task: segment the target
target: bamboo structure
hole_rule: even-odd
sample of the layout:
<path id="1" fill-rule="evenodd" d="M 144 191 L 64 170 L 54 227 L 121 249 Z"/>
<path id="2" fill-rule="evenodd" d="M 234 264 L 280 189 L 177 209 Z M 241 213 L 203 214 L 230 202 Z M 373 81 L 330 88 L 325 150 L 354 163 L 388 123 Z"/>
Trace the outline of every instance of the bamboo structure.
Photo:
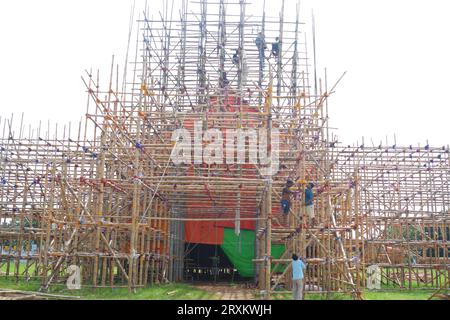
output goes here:
<path id="1" fill-rule="evenodd" d="M 363 213 L 362 217 L 365 246 L 365 264 L 376 264 L 382 267 L 382 281 L 387 285 L 400 288 L 433 288 L 448 287 L 449 271 L 449 251 L 448 246 L 449 236 L 449 146 L 437 148 L 429 145 L 400 147 L 395 144 L 387 146 L 383 145 L 368 147 L 363 144 L 353 148 L 341 148 L 335 153 L 334 164 L 341 170 L 358 170 L 360 194 L 360 209 Z"/>
<path id="2" fill-rule="evenodd" d="M 251 14 L 246 0 L 189 1 L 183 0 L 177 13 L 167 0 L 158 16 L 147 7 L 130 26 L 130 41 L 136 31 L 136 46 L 129 48 L 123 73 L 112 58 L 110 75 L 100 82 L 100 72 L 86 71 L 82 78 L 88 95 L 86 115 L 77 126 L 25 128 L 22 118 L 18 126 L 12 118 L 2 120 L 0 187 L 0 271 L 7 277 L 40 278 L 43 291 L 51 286 L 65 283 L 70 265 L 81 266 L 82 283 L 95 288 L 125 286 L 130 290 L 163 282 L 184 280 L 186 257 L 186 232 L 191 224 L 210 223 L 231 225 L 238 236 L 244 225 L 252 224 L 256 234 L 254 262 L 258 289 L 266 299 L 291 289 L 290 257 L 294 252 L 304 257 L 308 264 L 305 276 L 306 291 L 322 293 L 345 292 L 362 299 L 366 281 L 365 267 L 376 264 L 382 267 L 383 285 L 408 289 L 448 287 L 449 269 L 450 148 L 382 146 L 342 146 L 329 128 L 328 99 L 341 79 L 329 88 L 326 72 L 324 80 L 317 78 L 315 56 L 311 63 L 298 4 L 293 22 L 286 18 L 283 0 L 278 18 L 266 15 L 265 4 L 260 15 Z M 204 155 L 212 141 L 225 146 L 225 130 L 264 132 L 257 137 L 244 136 L 244 161 L 220 161 L 225 155 L 213 155 L 217 161 L 205 162 Z M 288 179 L 295 181 L 296 194 L 289 214 L 285 217 L 280 210 L 281 193 Z M 315 226 L 308 223 L 304 201 L 304 190 L 309 181 L 315 184 Z M 265 140 L 264 154 L 278 152 L 279 164 L 272 158 L 251 164 L 252 146 Z M 172 157 L 181 144 L 195 149 L 181 155 L 185 161 L 175 163 Z M 272 245 L 284 245 L 284 252 L 278 258 L 272 257 Z M 172 138 L 177 129 L 182 130 L 189 139 Z M 209 129 L 220 131 L 214 138 L 202 135 Z M 262 46 L 254 41 L 261 32 Z M 277 51 L 270 50 L 271 41 L 277 45 Z"/>

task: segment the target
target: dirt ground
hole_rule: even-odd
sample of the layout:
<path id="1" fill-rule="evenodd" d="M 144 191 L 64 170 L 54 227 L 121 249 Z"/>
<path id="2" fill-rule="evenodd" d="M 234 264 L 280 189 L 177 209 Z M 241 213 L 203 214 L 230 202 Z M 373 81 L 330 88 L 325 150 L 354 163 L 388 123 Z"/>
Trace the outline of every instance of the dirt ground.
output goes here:
<path id="1" fill-rule="evenodd" d="M 1 290 L 0 293 L 0 300 L 36 300 L 40 299 L 39 297 L 33 294 L 23 293 L 16 292 L 12 291 L 5 290 Z"/>
<path id="2" fill-rule="evenodd" d="M 202 290 L 216 294 L 220 300 L 255 300 L 255 295 L 257 292 L 257 290 L 253 288 L 249 288 L 249 287 L 243 284 L 232 284 L 232 285 L 220 283 L 215 284 L 213 283 L 200 283 L 198 284 L 194 284 L 195 287 Z"/>
<path id="3" fill-rule="evenodd" d="M 6 289 L 1 289 L 0 287 L 0 300 L 41 300 L 68 299 L 79 299 L 79 297 L 64 296 L 60 295 L 49 294 L 37 292 L 32 292 L 16 290 Z"/>

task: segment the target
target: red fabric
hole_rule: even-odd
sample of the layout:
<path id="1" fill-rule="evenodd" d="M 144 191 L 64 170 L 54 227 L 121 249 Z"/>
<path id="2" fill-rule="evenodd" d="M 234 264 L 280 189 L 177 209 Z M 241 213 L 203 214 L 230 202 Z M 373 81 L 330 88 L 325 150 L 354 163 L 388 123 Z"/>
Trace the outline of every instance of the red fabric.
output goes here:
<path id="1" fill-rule="evenodd" d="M 224 231 L 222 227 L 217 227 L 216 222 L 212 222 L 206 221 L 207 222 L 193 221 L 189 221 L 185 223 L 185 241 L 191 243 L 195 243 L 215 245 L 215 244 L 220 245 L 223 241 Z"/>
<path id="2" fill-rule="evenodd" d="M 255 230 L 255 221 L 241 221 L 240 225 L 240 229 L 247 230 Z M 219 227 L 226 228 L 230 228 L 234 229 L 235 227 L 235 225 L 234 221 L 221 221 L 217 223 L 218 228 Z"/>
<path id="3" fill-rule="evenodd" d="M 235 228 L 234 220 L 214 222 L 189 221 L 185 223 L 185 241 L 190 243 L 213 244 L 222 244 L 223 241 L 224 227 L 231 228 Z M 237 201 L 221 200 L 221 196 L 225 197 L 236 197 L 236 192 L 223 192 L 219 195 L 215 190 L 210 190 L 205 183 L 204 195 L 210 199 L 210 201 L 203 201 L 187 200 L 186 204 L 187 210 L 187 217 L 199 218 L 198 214 L 199 210 L 206 212 L 214 212 L 214 205 L 218 210 L 227 208 L 227 217 L 230 217 L 230 211 L 235 212 L 237 205 Z M 241 200 L 240 207 L 241 217 L 254 217 L 256 214 L 256 190 L 249 189 L 243 186 L 241 195 L 252 200 Z M 258 112 L 257 108 L 252 108 L 247 105 L 240 105 L 240 101 L 234 96 L 231 90 L 228 97 L 224 99 L 223 103 L 227 112 L 238 112 L 241 107 L 244 113 L 249 113 Z M 194 118 L 187 115 L 183 123 L 183 127 L 192 133 L 194 128 Z M 222 124 L 226 127 L 237 128 L 237 118 L 225 118 Z M 255 221 L 241 221 L 240 228 L 247 230 L 255 230 Z M 257 127 L 257 122 L 254 120 L 247 120 L 244 115 L 243 124 L 244 127 Z M 257 173 L 244 173 L 243 178 L 254 178 Z M 229 172 L 219 170 L 216 174 L 230 177 Z M 240 166 L 244 169 L 253 169 L 255 165 L 245 164 Z M 217 98 L 211 97 L 211 105 L 215 106 L 218 102 Z M 211 128 L 215 126 L 215 122 L 209 119 L 207 127 Z M 231 168 L 235 165 L 228 166 L 224 164 L 216 166 L 218 168 Z M 187 175 L 195 175 L 193 168 L 189 168 Z M 225 147 L 226 140 L 224 135 L 223 139 Z"/>

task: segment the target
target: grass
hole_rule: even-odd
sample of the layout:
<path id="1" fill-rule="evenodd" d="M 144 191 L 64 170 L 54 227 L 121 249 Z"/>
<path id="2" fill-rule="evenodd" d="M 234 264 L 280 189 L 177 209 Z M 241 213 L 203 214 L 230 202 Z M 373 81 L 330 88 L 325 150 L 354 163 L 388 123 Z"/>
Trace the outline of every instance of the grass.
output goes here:
<path id="1" fill-rule="evenodd" d="M 422 290 L 418 291 L 380 291 L 372 292 L 366 291 L 363 296 L 365 300 L 427 300 L 431 295 L 435 291 L 429 290 Z M 352 300 L 351 296 L 347 294 L 334 293 L 326 297 L 326 295 L 314 294 L 309 294 L 305 295 L 305 300 Z M 289 294 L 281 294 L 279 295 L 274 295 L 274 299 L 279 300 L 289 300 L 292 296 Z"/>
<path id="2" fill-rule="evenodd" d="M 415 291 L 396 291 L 390 292 L 392 291 L 380 292 L 365 292 L 364 297 L 368 300 L 427 300 L 432 294 L 435 290 L 417 290 Z"/>
<path id="3" fill-rule="evenodd" d="M 0 277 L 0 288 L 5 289 L 17 290 L 28 291 L 36 291 L 38 290 L 40 285 L 37 281 L 21 281 L 17 282 L 15 281 L 13 276 L 11 276 L 7 278 L 3 277 Z"/>
<path id="4" fill-rule="evenodd" d="M 67 289 L 65 285 L 55 285 L 50 288 L 49 293 L 71 296 L 79 296 L 83 299 L 90 300 L 108 300 L 112 299 L 117 300 L 203 300 L 220 299 L 220 296 L 212 292 L 205 291 L 187 284 L 181 284 L 169 284 L 157 285 L 150 287 L 136 289 L 136 293 L 130 295 L 127 288 L 100 288 L 94 289 L 87 286 L 79 290 L 72 291 Z M 398 288 L 383 286 L 382 291 L 366 291 L 363 297 L 367 300 L 426 300 L 435 290 L 430 290 L 418 289 L 410 291 L 404 290 L 398 290 Z M 27 281 L 23 278 L 16 282 L 14 276 L 5 277 L 0 275 L 0 288 L 27 291 L 37 291 L 40 286 L 40 282 L 34 279 Z M 305 300 L 352 300 L 350 295 L 334 293 L 327 296 L 318 294 L 306 294 Z M 280 294 L 278 295 L 273 295 L 273 299 L 280 300 L 291 300 L 291 294 Z M 0 269 L 4 269 L 7 266 L 3 266 Z"/>
<path id="5" fill-rule="evenodd" d="M 71 296 L 81 296 L 82 299 L 89 300 L 189 300 L 204 300 L 219 299 L 220 297 L 213 293 L 202 290 L 186 284 L 164 284 L 151 287 L 137 289 L 135 294 L 129 294 L 127 288 L 101 288 L 93 289 L 89 287 L 85 287 L 80 290 L 71 291 L 62 286 L 53 286 L 49 293 Z M 364 296 L 365 300 L 426 300 L 434 292 L 430 290 L 402 291 L 396 291 L 365 291 Z M 36 291 L 40 288 L 40 283 L 34 280 L 17 282 L 12 278 L 0 278 L 0 288 L 27 291 Z M 328 296 L 317 294 L 307 294 L 304 300 L 352 300 L 350 295 L 335 293 Z M 276 300 L 291 300 L 291 294 L 280 294 L 272 296 Z"/>
<path id="6" fill-rule="evenodd" d="M 209 300 L 218 298 L 215 294 L 184 284 L 166 284 L 162 285 L 156 285 L 152 287 L 142 288 L 137 288 L 135 293 L 129 295 L 128 288 L 100 288 L 94 289 L 90 287 L 84 287 L 80 290 L 69 290 L 64 286 L 52 286 L 48 293 L 72 296 L 79 296 L 83 299 L 88 300 L 171 300 Z M 32 280 L 28 281 L 21 281 L 17 282 L 12 278 L 0 278 L 0 288 L 7 289 L 27 291 L 37 291 L 40 286 L 39 281 Z"/>
<path id="7" fill-rule="evenodd" d="M 91 288 L 86 288 L 76 291 L 70 291 L 66 289 L 57 290 L 55 293 L 67 295 L 78 295 L 87 300 L 108 300 L 112 299 L 117 300 L 210 300 L 215 298 L 215 295 L 206 291 L 197 289 L 185 284 L 167 284 L 144 288 L 140 288 L 136 290 L 136 293 L 132 294 L 129 293 L 127 288 L 99 288 L 95 290 Z"/>

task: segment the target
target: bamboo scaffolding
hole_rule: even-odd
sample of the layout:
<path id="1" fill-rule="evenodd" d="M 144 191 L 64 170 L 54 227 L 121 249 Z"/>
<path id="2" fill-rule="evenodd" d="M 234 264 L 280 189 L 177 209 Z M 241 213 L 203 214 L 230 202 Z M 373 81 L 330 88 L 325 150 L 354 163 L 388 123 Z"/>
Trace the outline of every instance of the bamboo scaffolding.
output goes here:
<path id="1" fill-rule="evenodd" d="M 290 255 L 296 252 L 309 263 L 305 276 L 306 292 L 345 292 L 362 299 L 366 283 L 365 268 L 373 263 L 381 266 L 383 285 L 409 289 L 417 287 L 440 289 L 448 287 L 450 226 L 450 166 L 449 147 L 383 145 L 367 147 L 364 143 L 345 147 L 330 133 L 328 99 L 342 77 L 329 89 L 326 71 L 324 80 L 317 78 L 314 34 L 313 39 L 313 61 L 308 56 L 307 40 L 298 5 L 293 22 L 289 20 L 282 1 L 278 18 L 266 15 L 265 3 L 260 14 L 250 15 L 247 1 L 183 1 L 179 6 L 179 20 L 167 0 L 159 16 L 147 8 L 135 19 L 132 8 L 126 64 L 122 76 L 113 58 L 105 86 L 99 72 L 87 71 L 82 79 L 87 91 L 86 115 L 77 125 L 26 128 L 22 117 L 17 126 L 15 117 L 0 119 L 3 127 L 0 142 L 0 271 L 7 277 L 40 278 L 43 290 L 67 280 L 69 265 L 81 266 L 82 284 L 94 287 L 127 287 L 131 293 L 137 288 L 169 281 L 183 281 L 187 254 L 185 236 L 185 224 L 197 222 L 232 222 L 238 235 L 242 222 L 255 222 L 255 282 L 266 299 L 291 287 Z M 271 165 L 249 164 L 250 149 L 244 163 L 197 163 L 199 154 L 191 152 L 192 163 L 174 164 L 171 154 L 181 141 L 172 141 L 172 131 L 183 128 L 193 139 L 191 146 L 205 147 L 206 141 L 196 140 L 196 122 L 204 130 L 215 128 L 222 131 L 267 129 L 269 150 L 273 145 L 271 131 L 279 130 L 279 171 L 272 176 L 263 175 L 261 170 Z M 281 193 L 287 179 L 294 180 L 298 193 L 286 218 L 280 212 Z M 315 226 L 308 224 L 304 202 L 304 190 L 308 181 L 315 184 Z M 254 42 L 258 32 L 263 32 L 267 43 L 279 37 L 279 57 L 261 53 Z M 285 250 L 281 257 L 272 257 L 272 244 L 284 244 Z M 136 43 L 131 47 L 134 30 Z"/>

